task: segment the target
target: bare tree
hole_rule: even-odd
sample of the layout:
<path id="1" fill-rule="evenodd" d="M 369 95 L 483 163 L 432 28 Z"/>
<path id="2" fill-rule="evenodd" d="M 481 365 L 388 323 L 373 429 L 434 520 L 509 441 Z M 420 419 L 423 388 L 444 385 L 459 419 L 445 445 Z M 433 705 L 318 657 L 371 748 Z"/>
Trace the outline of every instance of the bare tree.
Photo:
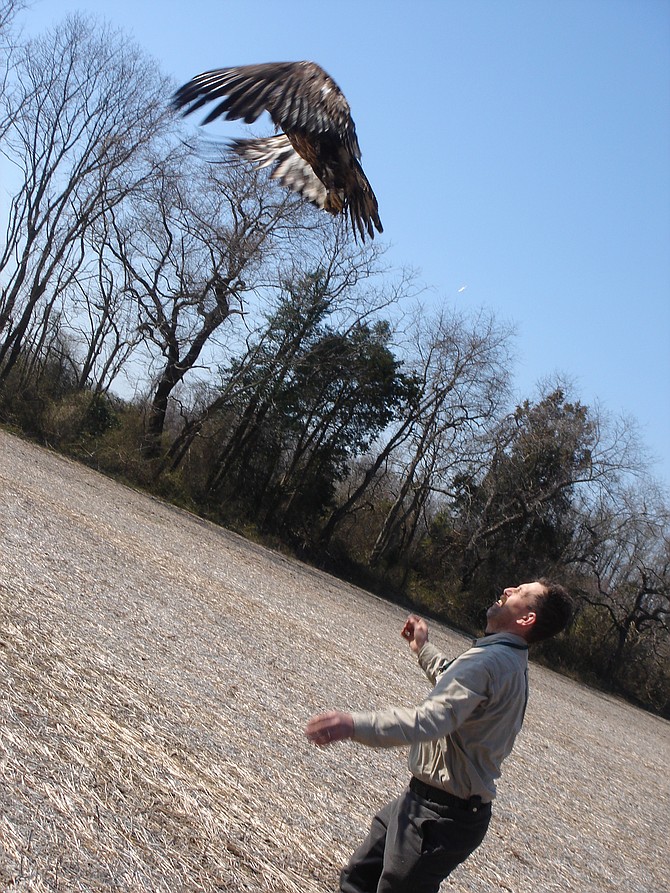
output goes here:
<path id="1" fill-rule="evenodd" d="M 231 464 L 254 438 L 272 402 L 270 392 L 281 388 L 303 352 L 314 323 L 314 314 L 326 313 L 337 320 L 345 332 L 361 324 L 397 300 L 408 279 L 403 275 L 393 285 L 373 286 L 370 281 L 383 278 L 383 247 L 376 243 L 358 247 L 343 228 L 333 228 L 331 222 L 290 198 L 288 205 L 282 200 L 270 231 L 265 236 L 258 257 L 248 257 L 249 264 L 261 262 L 245 273 L 246 298 L 254 298 L 245 306 L 244 319 L 247 333 L 242 352 L 231 362 L 230 354 L 217 353 L 220 365 L 226 364 L 221 380 L 208 389 L 208 398 L 192 411 L 185 413 L 185 421 L 157 466 L 157 473 L 178 468 L 196 438 L 207 432 L 208 437 L 217 441 L 209 477 L 209 489 L 216 488 L 225 477 Z M 301 285 L 315 277 L 320 281 L 316 307 L 296 301 L 294 310 L 296 325 L 282 332 L 278 321 L 284 316 L 291 301 L 287 296 L 301 291 Z M 254 182 L 244 170 L 242 181 L 246 190 L 259 191 L 274 207 L 277 200 L 276 190 L 264 178 Z M 233 408 L 234 418 L 226 415 L 225 436 L 219 437 L 217 420 Z"/>
<path id="2" fill-rule="evenodd" d="M 9 81 L 9 73 L 13 60 L 13 53 L 15 46 L 13 28 L 15 20 L 20 11 L 24 9 L 26 5 L 25 0 L 0 0 L 0 95 L 6 95 L 10 88 Z M 3 117 L 0 121 L 0 141 L 9 125 L 8 119 Z"/>
<path id="3" fill-rule="evenodd" d="M 484 468 L 460 476 L 449 520 L 439 536 L 434 537 L 434 549 L 442 551 L 442 560 L 463 592 L 475 588 L 485 602 L 490 596 L 490 589 L 520 574 L 542 573 L 552 566 L 560 567 L 570 549 L 575 506 L 598 498 L 598 494 L 616 490 L 623 475 L 636 471 L 641 458 L 634 426 L 626 420 L 611 421 L 603 412 L 570 399 L 565 386 L 546 384 L 536 402 L 524 401 L 492 431 L 489 458 Z"/>
<path id="4" fill-rule="evenodd" d="M 20 11 L 26 7 L 26 0 L 0 0 L 0 37 L 5 38 L 12 26 L 15 18 Z"/>
<path id="5" fill-rule="evenodd" d="M 262 288 L 276 259 L 280 243 L 286 248 L 285 234 L 290 231 L 294 240 L 304 206 L 271 186 L 263 175 L 256 175 L 234 163 L 219 165 L 204 164 L 198 155 L 186 147 L 156 167 L 155 176 L 117 213 L 112 214 L 108 249 L 127 273 L 128 291 L 137 312 L 138 330 L 158 368 L 154 378 L 144 446 L 145 458 L 157 458 L 161 452 L 161 441 L 170 397 L 187 374 L 205 361 L 214 336 L 231 314 L 242 313 L 246 299 Z"/>
<path id="6" fill-rule="evenodd" d="M 506 392 L 505 355 L 508 332 L 491 318 L 481 318 L 469 324 L 465 318 L 454 313 L 427 317 L 419 311 L 412 326 L 411 349 L 407 355 L 405 366 L 408 375 L 413 375 L 416 388 L 415 396 L 403 417 L 388 428 L 369 461 L 359 471 L 352 488 L 329 517 L 321 533 L 321 544 L 326 547 L 338 526 L 359 507 L 374 486 L 383 482 L 389 507 L 383 517 L 369 557 L 372 566 L 393 548 L 408 549 L 415 535 L 424 510 L 433 494 L 448 489 L 450 478 L 471 455 L 473 437 L 477 429 L 491 420 Z"/>
<path id="7" fill-rule="evenodd" d="M 410 437 L 396 460 L 394 478 L 398 483 L 397 493 L 385 517 L 369 558 L 369 563 L 374 567 L 389 549 L 410 546 L 422 515 L 432 493 L 450 493 L 454 476 L 472 462 L 472 450 L 478 453 L 482 438 L 477 436 L 495 420 L 508 393 L 507 360 L 508 330 L 496 324 L 492 317 L 480 317 L 470 324 L 461 315 L 441 313 L 437 318 L 420 319 L 415 332 L 416 370 L 421 379 L 424 397 L 422 411 L 418 414 Z"/>
<path id="8" fill-rule="evenodd" d="M 150 174 L 151 157 L 147 150 L 162 135 L 162 124 L 169 119 L 164 100 L 170 88 L 149 60 L 119 35 L 77 15 L 17 51 L 17 61 L 12 73 L 14 89 L 1 98 L 3 113 L 9 125 L 2 147 L 3 154 L 15 165 L 23 182 L 11 203 L 5 243 L 0 256 L 0 276 L 4 277 L 0 300 L 0 383 L 6 377 L 23 349 L 27 333 L 48 325 L 59 292 L 69 284 L 85 258 L 83 235 L 106 210 L 117 205 Z"/>
<path id="9" fill-rule="evenodd" d="M 596 609 L 604 619 L 601 628 L 603 638 L 613 634 L 614 644 L 609 653 L 604 671 L 607 678 L 614 682 L 631 681 L 636 688 L 645 669 L 640 663 L 635 669 L 627 658 L 631 649 L 643 642 L 647 645 L 645 658 L 653 660 L 666 660 L 670 654 L 670 513 L 662 495 L 651 482 L 638 481 L 634 487 L 626 486 L 617 491 L 603 494 L 599 500 L 587 507 L 576 526 L 571 558 L 574 586 L 584 604 Z"/>
<path id="10" fill-rule="evenodd" d="M 128 269 L 116 260 L 108 246 L 113 239 L 111 231 L 112 211 L 98 219 L 93 229 L 86 234 L 85 260 L 70 283 L 64 299 L 65 309 L 61 322 L 62 331 L 67 334 L 74 355 L 73 372 L 79 389 L 88 389 L 96 394 L 106 393 L 120 374 L 141 341 L 136 308 L 129 296 L 132 286 Z"/>

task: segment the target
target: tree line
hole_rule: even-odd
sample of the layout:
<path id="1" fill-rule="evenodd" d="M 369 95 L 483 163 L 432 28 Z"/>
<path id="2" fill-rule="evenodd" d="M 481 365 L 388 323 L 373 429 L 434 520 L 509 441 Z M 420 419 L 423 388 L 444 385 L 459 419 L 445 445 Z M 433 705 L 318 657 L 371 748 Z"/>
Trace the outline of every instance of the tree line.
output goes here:
<path id="1" fill-rule="evenodd" d="M 389 268 L 381 245 L 357 245 L 345 229 L 192 134 L 167 107 L 174 85 L 143 52 L 121 33 L 77 15 L 30 41 L 20 41 L 15 30 L 22 3 L 0 0 L 0 148 L 6 206 L 0 248 L 0 421 L 217 521 L 286 548 L 354 581 L 470 630 L 478 629 L 485 608 L 505 585 L 544 574 L 564 580 L 576 595 L 577 611 L 568 633 L 542 646 L 541 657 L 552 666 L 611 689 L 667 716 L 670 712 L 670 528 L 667 495 L 652 477 L 633 423 L 581 402 L 569 381 L 544 381 L 528 399 L 512 400 L 513 332 L 489 314 L 423 309 L 413 273 Z"/>

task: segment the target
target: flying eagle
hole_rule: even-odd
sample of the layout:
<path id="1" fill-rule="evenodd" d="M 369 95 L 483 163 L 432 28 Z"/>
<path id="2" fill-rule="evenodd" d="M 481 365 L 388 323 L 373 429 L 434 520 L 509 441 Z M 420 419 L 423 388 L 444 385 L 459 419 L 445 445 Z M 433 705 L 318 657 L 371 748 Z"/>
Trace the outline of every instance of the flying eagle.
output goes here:
<path id="1" fill-rule="evenodd" d="M 233 140 L 229 148 L 259 168 L 274 165 L 271 176 L 330 214 L 348 213 L 354 234 L 374 236 L 373 223 L 379 233 L 383 232 L 377 200 L 360 164 L 361 153 L 348 102 L 334 80 L 315 62 L 304 61 L 289 63 L 270 63 L 224 68 L 202 73 L 180 88 L 173 97 L 173 105 L 185 115 L 192 113 L 211 101 L 221 99 L 201 123 L 207 124 L 220 116 L 230 120 L 242 119 L 250 125 L 265 111 L 269 112 L 278 134 L 267 138 Z"/>

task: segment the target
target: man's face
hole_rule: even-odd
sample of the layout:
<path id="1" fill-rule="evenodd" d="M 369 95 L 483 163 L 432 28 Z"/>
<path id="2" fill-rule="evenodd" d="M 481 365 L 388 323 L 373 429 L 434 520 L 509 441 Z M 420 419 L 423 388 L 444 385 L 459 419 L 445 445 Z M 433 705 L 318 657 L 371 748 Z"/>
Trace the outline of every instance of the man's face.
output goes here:
<path id="1" fill-rule="evenodd" d="M 507 587 L 501 596 L 487 611 L 487 620 L 486 633 L 505 631 L 523 635 L 528 626 L 529 617 L 534 617 L 534 606 L 538 597 L 542 596 L 545 591 L 543 585 L 537 581 L 524 583 L 516 587 Z"/>

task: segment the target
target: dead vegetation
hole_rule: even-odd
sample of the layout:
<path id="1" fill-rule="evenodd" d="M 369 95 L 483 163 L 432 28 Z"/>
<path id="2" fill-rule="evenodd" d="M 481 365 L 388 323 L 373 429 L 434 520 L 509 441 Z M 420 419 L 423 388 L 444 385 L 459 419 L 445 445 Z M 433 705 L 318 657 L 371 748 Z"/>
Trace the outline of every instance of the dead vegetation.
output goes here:
<path id="1" fill-rule="evenodd" d="M 365 831 L 372 811 L 406 782 L 405 753 L 368 750 L 348 743 L 321 752 L 305 742 L 301 730 L 310 713 L 335 706 L 357 708 L 414 701 L 425 693 L 424 679 L 398 633 L 403 617 L 399 609 L 6 434 L 0 434 L 0 889 L 12 891 L 271 891 L 275 893 L 323 893 L 336 890 L 338 869 Z M 501 782 L 491 830 L 483 847 L 444 885 L 457 893 L 567 891 L 645 893 L 667 889 L 666 849 L 670 831 L 670 798 L 666 774 L 670 753 L 668 723 L 534 666 L 527 724 Z M 452 652 L 468 644 L 446 628 L 433 627 L 432 639 Z"/>

